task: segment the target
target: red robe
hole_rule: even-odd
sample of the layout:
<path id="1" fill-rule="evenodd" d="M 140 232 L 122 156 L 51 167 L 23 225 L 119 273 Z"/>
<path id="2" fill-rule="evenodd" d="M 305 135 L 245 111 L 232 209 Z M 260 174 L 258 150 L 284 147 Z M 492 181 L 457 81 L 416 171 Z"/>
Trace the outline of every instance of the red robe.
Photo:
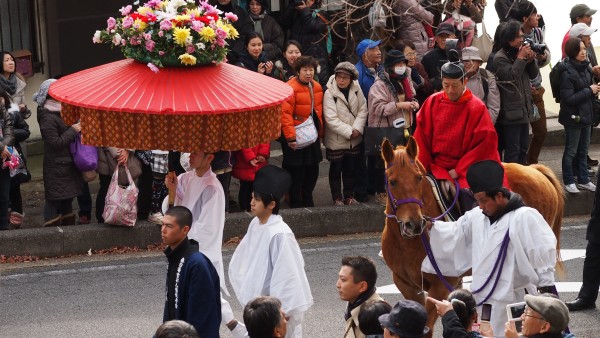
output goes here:
<path id="1" fill-rule="evenodd" d="M 432 95 L 426 100 L 417 115 L 416 121 L 417 125 L 414 137 L 419 147 L 418 159 L 425 167 L 427 171 L 432 173 L 437 179 L 453 180 L 447 171 L 455 169 L 458 179 L 461 188 L 469 188 L 465 175 L 470 165 L 483 160 L 493 160 L 501 163 L 498 151 L 498 140 L 496 132 L 488 111 L 484 103 L 472 94 L 471 90 L 467 89 L 457 102 L 450 101 L 445 92 L 439 92 Z M 504 180 L 504 186 L 508 188 L 509 186 L 505 175 Z"/>

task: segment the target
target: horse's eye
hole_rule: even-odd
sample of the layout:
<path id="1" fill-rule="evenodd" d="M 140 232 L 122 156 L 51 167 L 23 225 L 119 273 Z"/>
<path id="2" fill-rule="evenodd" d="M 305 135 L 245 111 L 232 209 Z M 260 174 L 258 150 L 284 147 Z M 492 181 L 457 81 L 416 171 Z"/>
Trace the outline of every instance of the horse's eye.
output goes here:
<path id="1" fill-rule="evenodd" d="M 390 180 L 390 182 L 389 182 L 391 186 L 396 186 L 397 181 L 395 180 Z"/>
<path id="2" fill-rule="evenodd" d="M 419 174 L 418 176 L 417 174 L 417 178 L 420 182 L 423 178 L 423 175 Z"/>

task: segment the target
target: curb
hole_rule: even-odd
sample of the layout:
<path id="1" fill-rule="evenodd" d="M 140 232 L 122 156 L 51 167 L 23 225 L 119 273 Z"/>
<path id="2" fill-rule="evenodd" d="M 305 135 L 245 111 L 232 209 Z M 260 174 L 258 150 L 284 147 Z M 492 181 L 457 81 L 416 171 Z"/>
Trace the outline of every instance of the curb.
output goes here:
<path id="1" fill-rule="evenodd" d="M 17 231 L 0 231 L 0 255 L 12 256 L 21 255 L 28 255 L 40 257 L 56 257 L 73 254 L 85 254 L 90 250 L 94 251 L 119 246 L 135 246 L 143 248 L 161 242 L 160 226 L 146 221 L 137 222 L 135 227 L 128 228 L 103 224 L 95 224 L 47 228 L 24 229 Z M 335 235 L 382 231 L 385 219 L 382 206 L 372 203 L 351 206 L 323 207 L 281 210 L 281 215 L 297 237 L 323 237 L 331 235 Z M 224 241 L 244 235 L 252 217 L 249 213 L 227 214 L 223 236 Z"/>

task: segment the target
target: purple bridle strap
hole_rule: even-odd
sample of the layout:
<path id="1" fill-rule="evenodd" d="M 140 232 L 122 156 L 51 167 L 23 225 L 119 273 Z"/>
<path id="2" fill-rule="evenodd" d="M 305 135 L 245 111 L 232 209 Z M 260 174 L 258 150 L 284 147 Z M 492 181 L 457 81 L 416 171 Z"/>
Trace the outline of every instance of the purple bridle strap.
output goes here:
<path id="1" fill-rule="evenodd" d="M 442 282 L 447 289 L 451 292 L 455 290 L 454 289 L 452 285 L 447 281 L 441 272 L 432 252 L 430 244 L 426 236 L 424 231 L 420 236 L 427 255 L 438 277 Z"/>

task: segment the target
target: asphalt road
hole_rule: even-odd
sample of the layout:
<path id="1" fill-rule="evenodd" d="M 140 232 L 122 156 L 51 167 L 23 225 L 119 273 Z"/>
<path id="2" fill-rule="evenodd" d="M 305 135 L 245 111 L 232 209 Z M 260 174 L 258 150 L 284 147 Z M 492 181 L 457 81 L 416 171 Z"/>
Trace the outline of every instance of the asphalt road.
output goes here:
<path id="1" fill-rule="evenodd" d="M 0 337 L 150 337 L 162 321 L 166 261 L 161 253 L 140 254 L 97 256 L 47 260 L 40 262 L 0 266 Z M 378 255 L 380 248 L 378 233 L 347 236 L 307 239 L 300 241 L 315 303 L 304 318 L 304 337 L 340 337 L 343 330 L 343 312 L 346 304 L 339 300 L 335 287 L 341 257 L 345 255 L 368 255 L 376 261 L 379 273 L 378 286 L 381 290 L 392 290 L 390 272 Z M 563 228 L 562 247 L 566 254 L 566 278 L 558 282 L 562 300 L 573 300 L 580 283 L 583 262 L 581 250 L 585 249 L 585 226 L 587 219 L 571 217 Z M 571 328 L 578 338 L 594 338 L 600 336 L 600 309 L 571 314 Z M 401 295 L 390 291 L 382 296 L 391 304 L 401 299 Z M 224 254 L 227 265 L 235 247 L 226 245 Z M 231 302 L 237 317 L 241 317 L 240 307 L 236 299 L 232 298 Z M 439 322 L 434 337 L 441 337 Z M 230 337 L 229 333 L 222 329 L 222 337 Z"/>

